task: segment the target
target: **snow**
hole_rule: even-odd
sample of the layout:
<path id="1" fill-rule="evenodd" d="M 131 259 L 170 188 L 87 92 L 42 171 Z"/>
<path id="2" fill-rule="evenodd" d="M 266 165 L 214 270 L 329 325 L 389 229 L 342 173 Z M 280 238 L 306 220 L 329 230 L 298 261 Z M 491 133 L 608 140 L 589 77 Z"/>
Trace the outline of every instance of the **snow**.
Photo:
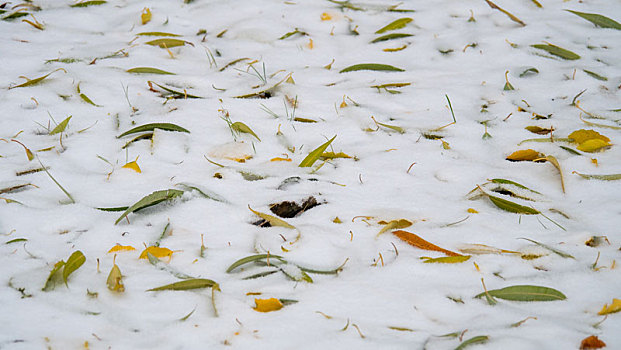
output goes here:
<path id="1" fill-rule="evenodd" d="M 394 3 L 382 0 L 362 5 L 367 11 L 342 10 L 330 1 L 137 1 L 111 0 L 103 5 L 72 9 L 70 2 L 38 0 L 34 17 L 46 27 L 41 31 L 18 19 L 0 22 L 0 157 L 0 189 L 22 184 L 35 184 L 0 196 L 20 203 L 0 202 L 0 349 L 69 348 L 118 349 L 266 348 L 452 349 L 473 336 L 486 335 L 489 341 L 471 348 L 537 349 L 578 349 L 581 339 L 597 334 L 612 349 L 621 348 L 621 315 L 598 316 L 598 310 L 620 296 L 619 243 L 620 186 L 614 181 L 587 180 L 571 173 L 621 174 L 618 142 L 621 75 L 619 31 L 599 27 L 563 9 L 602 14 L 621 21 L 621 6 L 615 1 L 550 1 L 494 2 L 527 23 L 524 28 L 482 1 L 407 1 L 397 7 L 413 13 L 386 12 Z M 414 248 L 388 232 L 376 237 L 383 226 L 377 222 L 402 219 L 414 224 L 404 229 L 452 252 L 467 244 L 482 244 L 541 257 L 528 261 L 515 254 L 477 254 L 460 264 L 425 264 L 421 257 L 442 257 L 441 253 Z M 565 229 L 538 215 L 520 215 L 503 211 L 486 198 L 468 199 L 468 192 L 494 178 L 510 179 L 542 193 L 533 202 L 503 197 L 536 208 Z M 172 270 L 219 283 L 213 310 L 211 290 L 145 292 L 180 279 L 137 258 L 144 247 L 156 243 L 168 223 L 171 231 L 160 242 L 174 252 L 171 259 L 162 258 Z M 347 261 L 339 275 L 310 274 L 314 283 L 296 282 L 279 272 L 258 279 L 242 279 L 267 268 L 250 266 L 226 274 L 227 267 L 242 257 L 269 252 L 308 269 L 331 270 Z M 528 126 L 554 127 L 554 137 L 565 137 L 575 129 L 593 129 L 610 138 L 613 146 L 604 152 L 573 155 L 558 147 L 567 143 L 517 143 L 528 138 L 545 138 L 523 130 Z M 488 290 L 526 284 L 555 288 L 567 296 L 567 300 L 547 302 L 499 301 L 493 306 L 473 297 L 483 291 L 482 278 Z M 180 183 L 190 184 L 225 201 L 206 199 L 195 191 L 138 212 L 114 226 L 121 212 L 106 212 L 95 208 L 129 206 L 154 191 L 180 187 Z M 312 195 L 322 204 L 285 221 L 297 228 L 254 226 L 259 218 L 247 208 L 269 214 L 270 203 L 304 200 Z M 85 264 L 50 291 L 41 291 L 53 265 L 78 249 L 86 256 Z M 529 148 L 557 158 L 564 172 L 566 193 L 562 193 L 558 171 L 550 163 L 510 162 L 504 159 L 513 151 Z M 178 124 L 191 133 L 155 130 L 152 142 L 143 139 L 122 148 L 134 136 L 116 137 L 135 126 L 158 122 Z M 343 152 L 356 158 L 316 162 L 311 169 L 296 166 L 314 149 L 336 135 L 328 151 Z M 193 45 L 164 49 L 143 44 L 158 37 L 135 37 L 138 32 L 174 32 Z M 397 32 L 414 36 L 372 44 L 376 30 L 403 16 L 414 20 Z M 278 311 L 263 313 L 253 310 L 255 297 L 297 300 Z M 338 72 L 357 63 L 381 63 L 403 68 L 405 72 Z M 580 60 L 563 60 L 530 46 L 548 42 L 580 54 Z M 166 99 L 149 89 L 147 80 L 204 99 Z M 110 292 L 105 281 L 114 261 L 122 271 L 125 293 Z M 579 106 L 607 120 L 584 119 L 618 129 L 587 126 L 571 100 L 583 90 Z M 232 122 L 245 122 L 262 141 L 247 134 L 233 135 L 222 118 L 227 111 Z M 281 82 L 268 99 L 235 97 L 273 86 L 290 74 L 295 83 Z M 41 167 L 39 160 L 75 199 L 73 204 L 44 171 L 19 176 L 15 173 Z M 155 67 L 177 75 L 129 74 L 127 68 Z M 389 83 L 412 83 L 393 94 L 370 87 Z M 518 237 L 530 238 L 572 255 L 575 259 L 563 257 Z M 28 87 L 10 88 L 59 68 L 41 83 Z M 591 236 L 606 236 L 609 242 L 593 248 L 584 244 Z M 261 75 L 264 63 L 268 81 L 264 86 L 247 64 L 253 61 Z M 317 124 L 292 121 L 291 99 L 298 98 L 294 116 L 316 120 Z M 71 115 L 67 130 L 50 136 L 48 131 Z M 107 253 L 116 243 L 135 247 L 136 251 Z M 19 140 L 39 157 L 29 162 L 21 145 L 10 140 Z M 371 116 L 381 123 L 405 128 L 404 134 L 376 125 Z M 139 15 L 148 6 L 153 19 L 143 26 Z M 308 34 L 277 40 L 296 28 Z M 136 159 L 142 173 L 121 166 Z M 505 71 L 515 91 L 503 91 Z M 76 90 L 80 90 L 100 107 L 83 102 Z M 583 69 L 608 77 L 607 82 L 592 78 Z M 438 135 L 448 144 L 425 138 L 423 134 Z M 452 121 L 449 98 L 457 123 L 433 132 Z M 531 66 L 540 73 L 520 77 Z M 227 62 L 249 58 L 221 71 Z M 78 58 L 71 64 L 48 60 Z M 263 178 L 247 181 L 241 172 Z M 535 121 L 531 112 L 551 118 Z M 396 53 L 382 50 L 408 45 Z M 491 139 L 482 139 L 486 123 Z M 201 237 L 207 249 L 200 257 Z M 4 244 L 20 237 L 28 241 Z M 278 156 L 292 161 L 270 161 Z"/>

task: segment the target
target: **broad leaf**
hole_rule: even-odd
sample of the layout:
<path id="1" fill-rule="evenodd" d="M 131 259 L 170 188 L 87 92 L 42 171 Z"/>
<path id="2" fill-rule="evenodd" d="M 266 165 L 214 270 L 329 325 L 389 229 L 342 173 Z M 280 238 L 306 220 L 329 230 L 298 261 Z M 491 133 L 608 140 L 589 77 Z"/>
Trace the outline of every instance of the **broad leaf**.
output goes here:
<path id="1" fill-rule="evenodd" d="M 528 149 L 524 150 L 520 150 L 516 151 L 509 155 L 506 159 L 510 161 L 533 161 L 540 158 L 542 158 L 545 156 L 543 154 L 532 149 Z"/>
<path id="2" fill-rule="evenodd" d="M 489 290 L 487 293 L 494 297 L 506 300 L 517 301 L 548 301 L 565 300 L 566 296 L 559 291 L 551 288 L 531 285 L 515 285 L 517 286 L 512 286 L 494 290 Z M 481 293 L 475 296 L 477 298 L 483 297 L 486 293 Z"/>
<path id="3" fill-rule="evenodd" d="M 147 259 L 149 254 L 157 258 L 168 257 L 172 257 L 173 251 L 167 248 L 156 246 L 152 246 L 145 248 L 141 253 L 138 259 Z"/>
<path id="4" fill-rule="evenodd" d="M 179 291 L 196 289 L 211 288 L 215 290 L 220 290 L 219 285 L 215 281 L 208 279 L 201 279 L 198 278 L 194 279 L 190 279 L 150 289 L 146 291 L 159 291 L 168 290 Z"/>
<path id="5" fill-rule="evenodd" d="M 119 265 L 114 264 L 108 276 L 107 281 L 107 286 L 111 291 L 120 292 L 124 292 L 125 290 L 122 280 L 122 274 L 118 266 Z"/>
<path id="6" fill-rule="evenodd" d="M 184 192 L 180 190 L 170 189 L 164 190 L 156 191 L 144 197 L 133 205 L 131 206 L 115 221 L 115 225 L 119 223 L 123 218 L 127 217 L 127 215 L 138 210 L 151 206 L 155 205 L 161 202 L 175 198 L 181 196 Z"/>
<path id="7" fill-rule="evenodd" d="M 336 134 L 335 136 L 308 154 L 305 158 L 299 165 L 299 167 L 311 167 L 321 156 L 336 137 Z"/>

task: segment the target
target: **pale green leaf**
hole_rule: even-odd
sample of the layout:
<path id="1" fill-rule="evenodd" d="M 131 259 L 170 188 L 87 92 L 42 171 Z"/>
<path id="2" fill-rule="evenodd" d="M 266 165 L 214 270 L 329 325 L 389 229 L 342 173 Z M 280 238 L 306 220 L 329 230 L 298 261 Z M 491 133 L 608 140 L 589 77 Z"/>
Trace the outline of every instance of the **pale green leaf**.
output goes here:
<path id="1" fill-rule="evenodd" d="M 476 336 L 474 337 L 464 341 L 457 347 L 453 350 L 460 350 L 464 349 L 469 346 L 475 344 L 481 344 L 485 343 L 489 340 L 489 336 Z"/>
<path id="2" fill-rule="evenodd" d="M 286 262 L 281 256 L 270 254 L 259 254 L 255 255 L 249 256 L 238 260 L 228 267 L 226 271 L 228 273 L 230 273 L 237 268 L 243 265 L 253 262 L 269 259 L 276 259 L 282 262 Z"/>
<path id="3" fill-rule="evenodd" d="M 175 73 L 168 72 L 157 68 L 149 67 L 136 67 L 134 68 L 128 69 L 127 72 L 137 74 L 151 74 L 170 75 L 175 75 Z"/>
<path id="4" fill-rule="evenodd" d="M 165 285 L 147 290 L 148 291 L 160 291 L 167 290 L 180 291 L 187 290 L 208 288 L 212 288 L 216 290 L 220 290 L 218 283 L 214 281 L 209 279 L 196 278 L 194 279 L 190 279 L 178 282 Z"/>
<path id="5" fill-rule="evenodd" d="M 580 56 L 573 52 L 552 44 L 536 44 L 531 46 L 538 49 L 543 50 L 551 54 L 562 58 L 568 60 L 576 60 L 580 59 Z"/>
<path id="6" fill-rule="evenodd" d="M 621 174 L 610 174 L 606 175 L 600 174 L 584 174 L 574 171 L 573 173 L 578 175 L 582 177 L 583 178 L 591 180 L 591 179 L 600 180 L 610 181 L 617 180 L 621 180 Z"/>
<path id="7" fill-rule="evenodd" d="M 369 63 L 364 63 L 362 64 L 358 64 L 347 67 L 341 70 L 339 73 L 344 73 L 348 72 L 365 70 L 378 71 L 392 71 L 401 72 L 406 70 L 400 68 L 385 64 Z"/>
<path id="8" fill-rule="evenodd" d="M 65 285 L 67 285 L 67 280 L 70 275 L 80 267 L 82 266 L 86 259 L 82 252 L 78 250 L 73 253 L 67 260 L 63 268 L 63 274 L 62 274 Z"/>
<path id="9" fill-rule="evenodd" d="M 258 140 L 261 141 L 260 139 L 254 132 L 251 128 L 242 122 L 235 122 L 230 125 L 230 126 L 232 130 L 234 130 L 238 132 L 251 134 L 253 136 Z"/>
<path id="10" fill-rule="evenodd" d="M 396 20 L 376 31 L 375 34 L 380 34 L 385 32 L 399 29 L 403 28 L 409 23 L 413 21 L 413 19 L 412 18 L 404 17 L 406 18 L 401 18 Z"/>
<path id="11" fill-rule="evenodd" d="M 124 218 L 131 213 L 147 207 L 155 205 L 164 201 L 172 199 L 181 196 L 184 192 L 180 190 L 170 189 L 164 190 L 156 191 L 144 197 L 133 205 L 131 206 L 115 221 L 115 225 L 117 224 Z"/>
<path id="12" fill-rule="evenodd" d="M 55 127 L 49 134 L 49 135 L 53 135 L 59 133 L 64 132 L 64 131 L 68 125 L 69 122 L 72 117 L 73 116 L 69 116 Z"/>
<path id="13" fill-rule="evenodd" d="M 335 136 L 308 154 L 305 158 L 299 165 L 299 167 L 311 167 L 321 156 L 336 137 L 336 134 Z"/>
<path id="14" fill-rule="evenodd" d="M 517 286 L 512 286 L 494 290 L 489 290 L 488 293 L 494 297 L 506 300 L 517 301 L 548 301 L 565 300 L 566 296 L 559 291 L 551 288 L 531 285 L 515 285 Z M 484 292 L 474 296 L 477 298 L 483 297 L 486 293 Z"/>
<path id="15" fill-rule="evenodd" d="M 391 40 L 414 36 L 412 34 L 402 33 L 392 33 L 390 34 L 384 35 L 377 38 L 371 41 L 370 43 L 376 43 Z"/>
<path id="16" fill-rule="evenodd" d="M 614 29 L 621 30 L 621 24 L 605 16 L 597 14 L 591 13 L 587 13 L 570 10 L 564 10 L 581 17 L 584 19 L 589 21 L 595 25 L 599 27 L 606 28 L 610 28 Z"/>
<path id="17" fill-rule="evenodd" d="M 519 238 L 521 239 L 529 241 L 542 247 L 553 252 L 558 255 L 562 257 L 567 258 L 576 259 L 571 255 L 569 254 L 557 249 L 545 244 L 536 241 L 528 238 Z"/>

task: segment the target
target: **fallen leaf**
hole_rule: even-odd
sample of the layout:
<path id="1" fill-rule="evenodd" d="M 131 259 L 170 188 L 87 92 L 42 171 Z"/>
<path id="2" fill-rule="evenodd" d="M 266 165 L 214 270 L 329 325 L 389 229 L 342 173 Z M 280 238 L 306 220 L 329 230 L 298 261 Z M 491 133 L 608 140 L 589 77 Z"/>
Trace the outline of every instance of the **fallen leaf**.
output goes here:
<path id="1" fill-rule="evenodd" d="M 124 292 L 125 290 L 124 286 L 122 282 L 122 275 L 118 265 L 114 264 L 108 276 L 107 280 L 107 284 L 108 288 L 112 291 L 119 292 Z"/>
<path id="2" fill-rule="evenodd" d="M 292 229 L 297 229 L 292 225 L 291 225 L 285 221 L 274 216 L 267 214 L 262 213 L 254 210 L 249 206 L 248 205 L 249 210 L 266 221 L 270 223 L 271 226 L 278 226 L 287 228 Z"/>
<path id="3" fill-rule="evenodd" d="M 323 21 L 328 21 L 332 19 L 332 16 L 329 14 L 325 12 L 320 16 L 320 19 Z"/>
<path id="4" fill-rule="evenodd" d="M 456 255 L 458 256 L 453 256 L 437 258 L 424 258 L 427 259 L 422 262 L 424 263 L 452 263 L 450 264 L 457 263 L 461 263 L 466 261 L 470 259 L 470 255 Z"/>
<path id="5" fill-rule="evenodd" d="M 600 349 L 607 346 L 607 345 L 596 336 L 595 335 L 591 335 L 581 341 L 580 350 L 589 350 Z"/>
<path id="6" fill-rule="evenodd" d="M 545 156 L 543 154 L 536 151 L 532 149 L 527 149 L 525 150 L 520 150 L 516 151 L 509 155 L 506 159 L 510 161 L 532 161 L 536 159 L 544 158 Z"/>
<path id="7" fill-rule="evenodd" d="M 420 249 L 427 250 L 436 251 L 441 252 L 449 256 L 460 256 L 462 255 L 442 248 L 435 245 L 423 239 L 419 236 L 415 234 L 406 231 L 398 230 L 393 232 L 393 234 L 402 240 Z"/>
<path id="8" fill-rule="evenodd" d="M 144 25 L 151 21 L 152 15 L 152 14 L 149 8 L 145 7 L 142 11 L 141 16 L 141 21 L 143 25 Z"/>
<path id="9" fill-rule="evenodd" d="M 412 222 L 408 220 L 404 219 L 401 219 L 397 220 L 392 220 L 388 222 L 384 221 L 377 222 L 379 223 L 377 224 L 383 225 L 385 226 L 378 232 L 377 237 L 378 237 L 382 234 L 390 230 L 406 228 L 412 225 Z"/>
<path id="10" fill-rule="evenodd" d="M 134 247 L 130 246 L 125 246 L 118 244 L 117 244 L 108 251 L 108 253 L 110 253 L 122 251 L 132 251 L 136 250 Z"/>
<path id="11" fill-rule="evenodd" d="M 197 289 L 208 288 L 212 288 L 219 291 L 220 289 L 218 283 L 212 280 L 208 279 L 196 278 L 192 278 L 178 282 L 154 288 L 147 290 L 148 291 L 155 291 L 172 290 L 177 291 Z"/>
<path id="12" fill-rule="evenodd" d="M 63 267 L 63 273 L 62 275 L 65 285 L 67 285 L 67 280 L 70 275 L 79 268 L 83 265 L 86 259 L 82 252 L 78 250 L 71 254 L 71 255 L 67 260 Z"/>
<path id="13" fill-rule="evenodd" d="M 311 167 L 321 156 L 336 137 L 336 134 L 335 136 L 308 154 L 308 155 L 299 165 L 299 167 Z"/>
<path id="14" fill-rule="evenodd" d="M 282 303 L 279 299 L 275 298 L 263 299 L 259 299 L 255 298 L 255 303 L 256 305 L 253 309 L 259 312 L 268 312 L 275 311 L 279 310 L 283 308 L 283 304 Z"/>
<path id="15" fill-rule="evenodd" d="M 148 253 L 158 258 L 167 257 L 172 257 L 173 251 L 167 248 L 152 246 L 150 246 L 143 250 L 139 257 L 139 259 L 146 259 L 148 258 L 147 253 Z"/>
<path id="16" fill-rule="evenodd" d="M 600 139 L 591 139 L 579 144 L 577 147 L 577 149 L 584 152 L 588 152 L 590 153 L 598 151 L 606 147 L 610 146 L 610 143 L 604 141 Z"/>
<path id="17" fill-rule="evenodd" d="M 569 138 L 573 139 L 576 143 L 580 144 L 588 140 L 594 139 L 598 139 L 602 140 L 606 142 L 610 142 L 609 138 L 593 130 L 580 129 L 575 131 L 568 135 L 568 139 Z"/>
<path id="18" fill-rule="evenodd" d="M 138 173 L 140 173 L 142 172 L 138 164 L 137 163 L 137 158 L 135 161 L 129 162 L 122 166 L 122 168 L 132 169 L 133 170 Z"/>
<path id="19" fill-rule="evenodd" d="M 548 301 L 565 300 L 566 296 L 559 291 L 551 288 L 531 285 L 516 285 L 499 289 L 486 291 L 488 294 L 494 297 L 507 300 L 516 301 Z M 483 292 L 475 296 L 475 298 L 480 298 L 482 297 L 487 293 Z"/>
<path id="20" fill-rule="evenodd" d="M 598 315 L 605 315 L 618 312 L 621 311 L 621 299 L 613 299 L 612 303 L 610 305 L 606 304 L 604 306 L 598 313 Z"/>

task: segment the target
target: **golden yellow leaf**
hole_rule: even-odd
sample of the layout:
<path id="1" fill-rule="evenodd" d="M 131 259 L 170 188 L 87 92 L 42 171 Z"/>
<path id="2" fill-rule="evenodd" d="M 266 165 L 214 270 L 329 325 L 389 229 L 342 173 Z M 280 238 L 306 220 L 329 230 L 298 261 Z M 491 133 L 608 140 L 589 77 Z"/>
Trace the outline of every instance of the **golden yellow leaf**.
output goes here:
<path id="1" fill-rule="evenodd" d="M 137 157 L 135 161 L 129 162 L 122 166 L 122 168 L 132 169 L 138 173 L 141 173 L 141 170 L 138 164 L 137 163 L 137 159 L 138 159 Z"/>
<path id="2" fill-rule="evenodd" d="M 383 225 L 385 226 L 379 231 L 380 232 L 376 235 L 378 236 L 390 230 L 397 229 L 407 228 L 413 224 L 411 221 L 404 219 L 400 219 L 398 220 L 393 220 L 389 222 L 383 221 L 383 220 L 378 222 L 378 224 Z"/>
<path id="3" fill-rule="evenodd" d="M 598 313 L 598 315 L 605 315 L 618 312 L 621 311 L 621 299 L 613 299 L 611 305 L 605 304 L 603 308 Z"/>
<path id="4" fill-rule="evenodd" d="M 259 299 L 255 298 L 255 302 L 256 306 L 253 309 L 259 312 L 267 312 L 276 311 L 282 309 L 283 305 L 280 301 L 279 299 L 275 298 L 263 299 Z"/>
<path id="5" fill-rule="evenodd" d="M 323 13 L 322 13 L 321 17 L 320 17 L 322 21 L 328 21 L 332 19 L 332 16 L 329 14 L 325 12 Z"/>
<path id="6" fill-rule="evenodd" d="M 605 141 L 601 139 L 590 139 L 580 143 L 577 147 L 577 149 L 582 151 L 585 152 L 595 152 L 605 147 L 610 146 L 610 143 Z"/>
<path id="7" fill-rule="evenodd" d="M 525 150 L 519 150 L 514 152 L 506 158 L 507 160 L 512 161 L 532 161 L 536 159 L 543 158 L 546 156 L 532 149 L 527 149 Z"/>
<path id="8" fill-rule="evenodd" d="M 281 161 L 285 161 L 290 162 L 293 160 L 290 158 L 284 158 L 280 157 L 276 157 L 269 160 L 272 162 Z"/>
<path id="9" fill-rule="evenodd" d="M 150 9 L 145 7 L 142 11 L 141 16 L 141 20 L 143 25 L 147 24 L 150 20 L 151 20 L 152 16 Z"/>
<path id="10" fill-rule="evenodd" d="M 107 284 L 108 288 L 112 291 L 119 292 L 124 292 L 125 290 L 124 286 L 122 282 L 122 275 L 118 265 L 114 264 L 111 270 L 107 279 Z"/>
<path id="11" fill-rule="evenodd" d="M 312 38 L 311 39 L 310 37 L 309 42 L 307 45 L 308 48 L 312 50 L 314 48 L 314 44 Z"/>
<path id="12" fill-rule="evenodd" d="M 172 257 L 173 251 L 167 248 L 153 246 L 149 247 L 148 247 L 144 250 L 142 252 L 139 257 L 139 259 L 147 259 L 148 257 L 147 255 L 148 253 L 158 258 L 167 257 Z"/>
<path id="13" fill-rule="evenodd" d="M 599 139 L 607 143 L 611 142 L 609 138 L 605 136 L 600 134 L 596 131 L 592 130 L 581 129 L 575 131 L 568 135 L 569 138 L 573 139 L 575 143 L 581 144 L 588 140 Z"/>
<path id="14" fill-rule="evenodd" d="M 108 253 L 110 253 L 122 251 L 131 251 L 135 250 L 135 248 L 131 246 L 125 246 L 118 244 L 117 244 L 108 251 Z"/>
<path id="15" fill-rule="evenodd" d="M 467 211 L 467 212 L 472 214 L 479 213 L 478 211 L 472 208 L 468 208 Z"/>

